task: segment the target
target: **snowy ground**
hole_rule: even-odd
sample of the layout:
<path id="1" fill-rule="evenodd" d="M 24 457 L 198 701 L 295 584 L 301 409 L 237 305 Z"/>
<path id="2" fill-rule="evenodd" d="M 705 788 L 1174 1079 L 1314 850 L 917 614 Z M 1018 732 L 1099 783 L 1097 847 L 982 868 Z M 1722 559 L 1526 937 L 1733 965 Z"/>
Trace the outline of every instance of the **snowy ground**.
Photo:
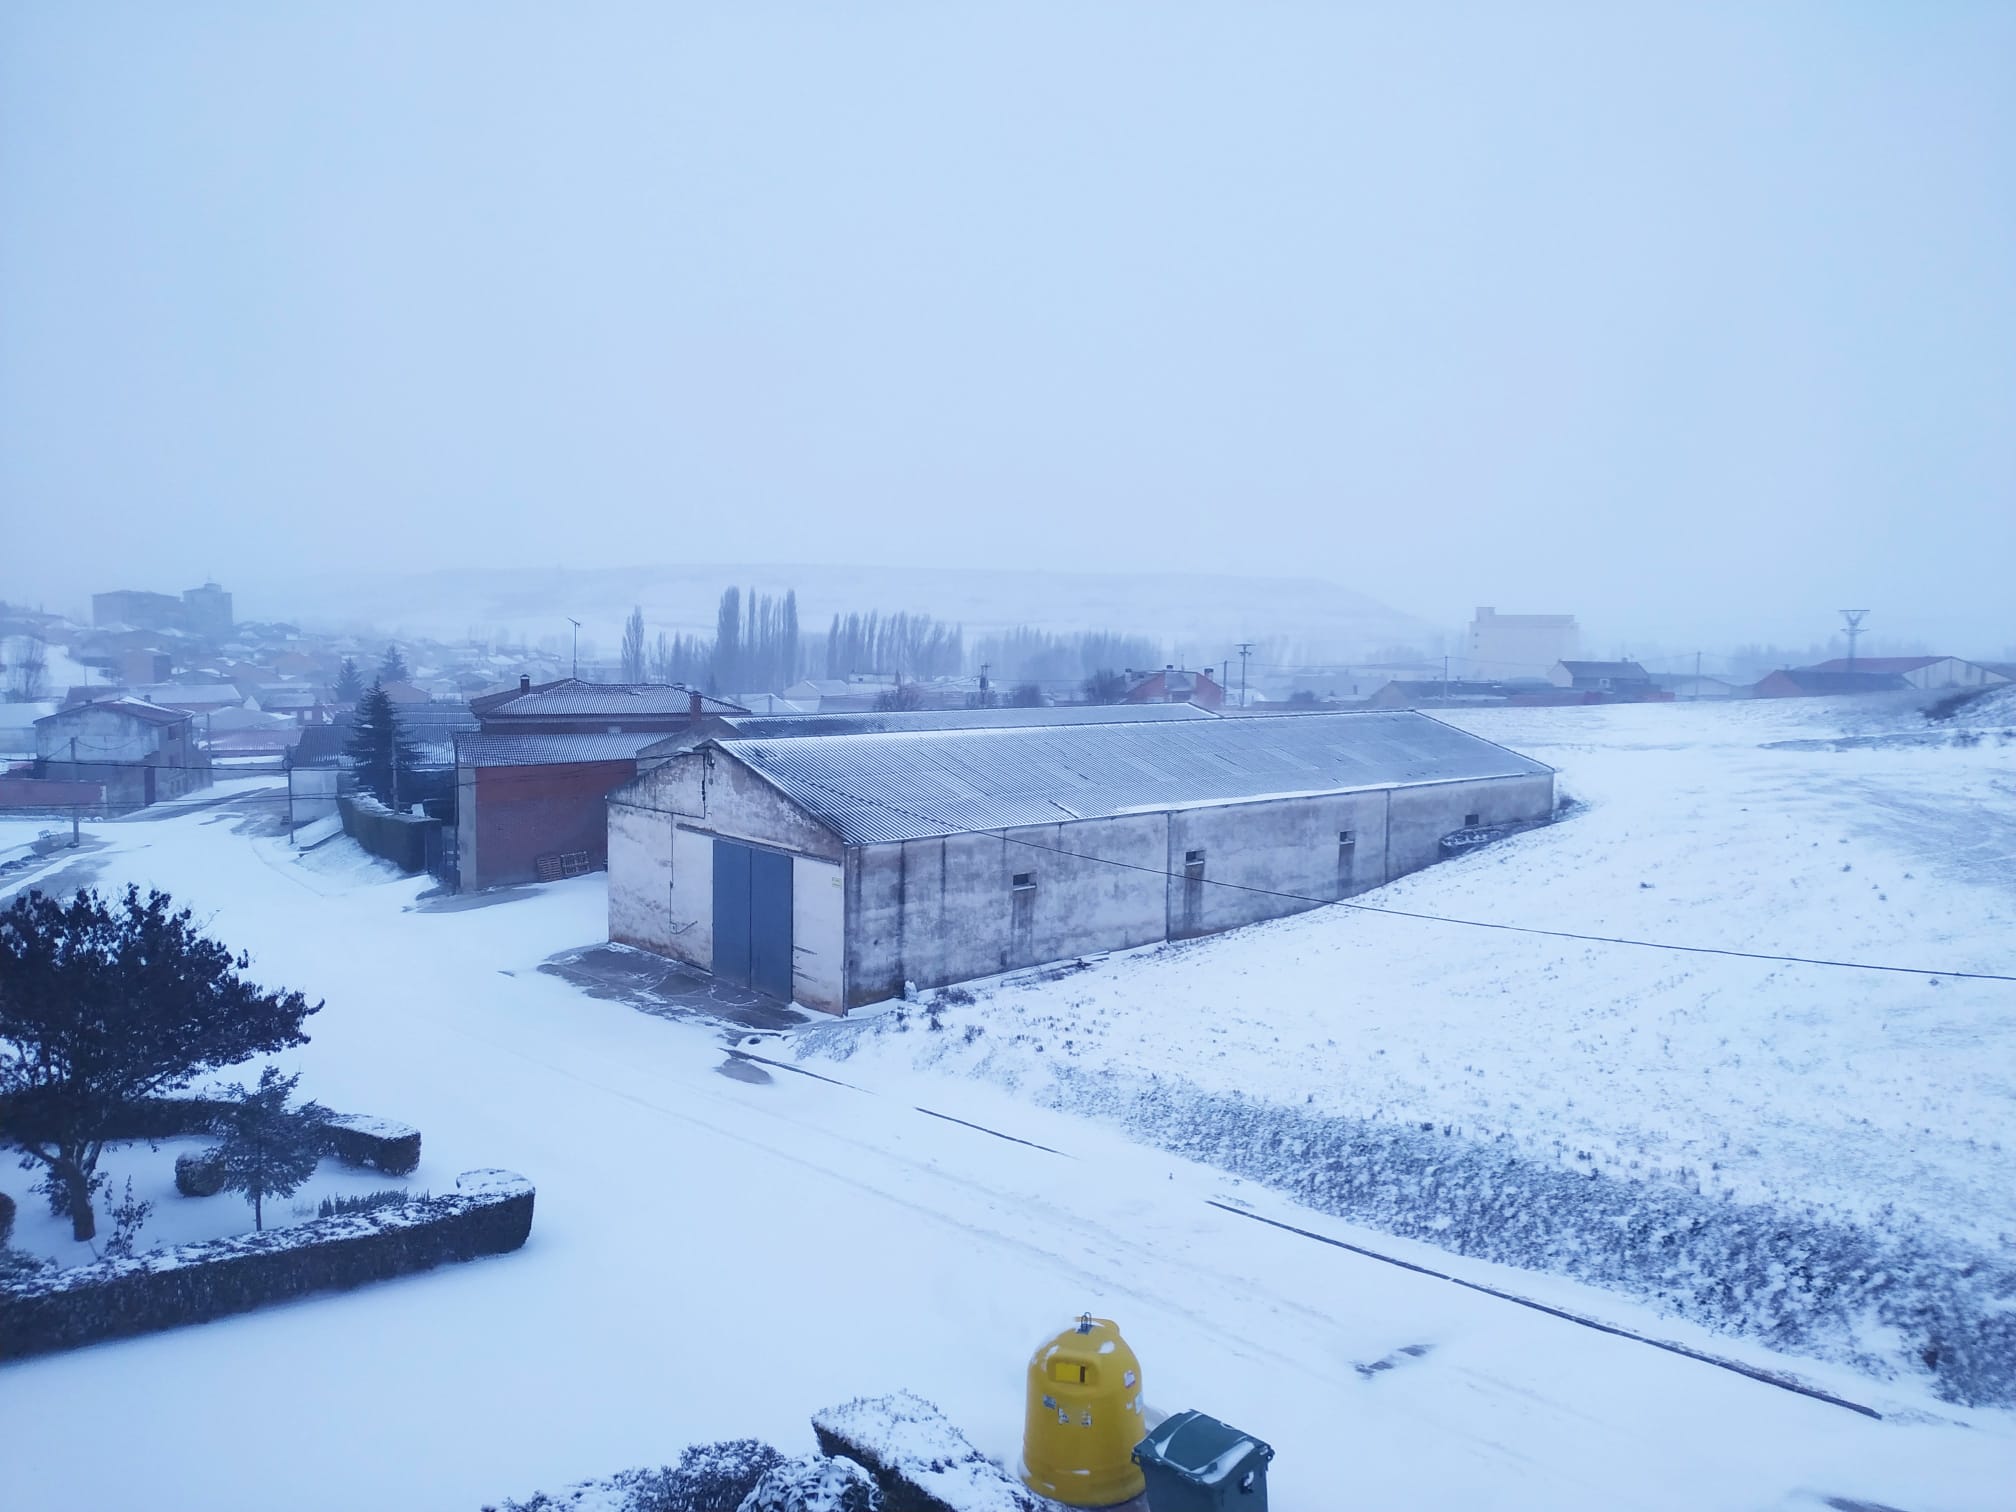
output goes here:
<path id="1" fill-rule="evenodd" d="M 518 1254 L 141 1339 L 0 1366 L 0 1421 L 34 1424 L 35 1453 L 9 1457 L 5 1505 L 31 1512 L 102 1508 L 474 1508 L 489 1500 L 674 1457 L 684 1443 L 755 1433 L 788 1450 L 810 1449 L 809 1414 L 858 1394 L 907 1387 L 937 1401 L 984 1449 L 1011 1460 L 1019 1440 L 1023 1365 L 1032 1346 L 1085 1308 L 1118 1319 L 1141 1357 L 1151 1404 L 1213 1411 L 1276 1445 L 1272 1504 L 1284 1512 L 1341 1508 L 1819 1509 L 1835 1496 L 1911 1509 L 2001 1509 L 2016 1478 L 2016 1421 L 2007 1413 L 1947 1408 L 1909 1382 L 1877 1383 L 1835 1366 L 1791 1363 L 1561 1281 L 1546 1296 L 1645 1331 L 1783 1369 L 1885 1412 L 1883 1422 L 1365 1259 L 1209 1205 L 1215 1199 L 1449 1269 L 1446 1255 L 1299 1210 L 1274 1195 L 978 1080 L 870 1063 L 820 1067 L 853 1087 L 777 1070 L 761 1083 L 724 1076 L 722 1035 L 581 995 L 538 964 L 602 935 L 605 901 L 599 876 L 521 894 L 495 906 L 439 911 L 342 840 L 300 857 L 246 816 L 272 811 L 256 794 L 231 807 L 93 827 L 104 847 L 54 863 L 63 882 L 162 884 L 253 957 L 257 978 L 327 997 L 308 1048 L 281 1061 L 320 1102 L 415 1122 L 426 1138 L 414 1185 L 445 1189 L 464 1168 L 504 1165 L 539 1185 L 534 1234 Z M 1464 1275 L 1531 1293 L 1540 1279 L 1465 1261 Z M 0 1173 L 18 1199 L 30 1177 Z"/>

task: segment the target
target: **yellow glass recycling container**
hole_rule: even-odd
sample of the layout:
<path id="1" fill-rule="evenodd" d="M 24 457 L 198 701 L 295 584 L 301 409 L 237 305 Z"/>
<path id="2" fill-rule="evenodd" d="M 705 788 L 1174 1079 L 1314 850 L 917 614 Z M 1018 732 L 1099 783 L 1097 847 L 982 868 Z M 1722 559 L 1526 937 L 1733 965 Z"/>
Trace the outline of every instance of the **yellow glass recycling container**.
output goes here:
<path id="1" fill-rule="evenodd" d="M 1030 1490 L 1073 1507 L 1110 1507 L 1142 1495 L 1146 1482 L 1131 1453 L 1146 1433 L 1139 1362 L 1113 1321 L 1085 1314 L 1076 1324 L 1040 1346 L 1029 1363 L 1025 1436 L 1021 1477 Z"/>

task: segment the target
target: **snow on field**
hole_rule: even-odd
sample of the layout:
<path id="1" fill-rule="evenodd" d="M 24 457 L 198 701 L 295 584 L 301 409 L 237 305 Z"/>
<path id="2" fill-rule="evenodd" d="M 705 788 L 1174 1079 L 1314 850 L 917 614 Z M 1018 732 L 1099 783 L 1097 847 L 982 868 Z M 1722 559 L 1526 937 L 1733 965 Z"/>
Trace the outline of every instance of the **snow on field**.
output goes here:
<path id="1" fill-rule="evenodd" d="M 1262 1104 L 1295 1114 L 1257 1129 L 1297 1143 L 1335 1119 L 1341 1146 L 1411 1139 L 1414 1175 L 1484 1152 L 1486 1188 L 1519 1162 L 1659 1184 L 1690 1197 L 1781 1205 L 1817 1224 L 1837 1219 L 2008 1263 L 2016 1247 L 2016 985 L 1950 977 L 1949 973 L 2016 971 L 2016 746 L 1992 729 L 1969 744 L 1926 732 L 1916 699 L 1480 710 L 1456 716 L 1466 728 L 1559 766 L 1562 790 L 1585 806 L 1573 819 L 1440 865 L 1361 900 L 1382 907 L 1590 934 L 1926 968 L 1891 974 L 1653 951 L 1330 908 L 1211 939 L 1110 957 L 1072 975 L 996 985 L 936 1013 L 942 1033 L 901 1012 L 810 1031 L 798 1041 L 802 1055 L 851 1057 L 849 1076 L 909 1075 L 919 1066 L 984 1076 L 1052 1105 L 1099 1111 L 1182 1150 L 1205 1148 L 1184 1122 Z M 1844 1338 L 1834 1351 L 1849 1358 L 1873 1346 Z M 1382 1214 L 1372 1197 L 1336 1210 Z M 1836 750 L 1840 734 L 1874 742 Z"/>
<path id="2" fill-rule="evenodd" d="M 791 1452 L 811 1449 L 810 1414 L 858 1395 L 908 1388 L 938 1403 L 986 1451 L 1011 1462 L 1018 1448 L 1027 1352 L 1083 1309 L 1118 1319 L 1141 1359 L 1150 1404 L 1210 1410 L 1275 1445 L 1271 1504 L 1284 1512 L 1370 1507 L 1813 1512 L 1835 1497 L 1919 1509 L 1999 1509 L 2016 1477 L 2016 1421 L 2007 1413 L 1945 1407 L 1908 1382 L 1882 1386 L 1827 1364 L 1798 1367 L 1809 1381 L 1885 1412 L 1881 1421 L 1261 1225 L 1213 1201 L 1436 1264 L 1435 1252 L 1300 1210 L 1263 1190 L 973 1079 L 881 1070 L 874 1085 L 841 1085 L 776 1069 L 761 1083 L 721 1076 L 723 1033 L 583 996 L 539 963 L 602 936 L 606 894 L 594 876 L 476 906 L 438 910 L 341 840 L 299 858 L 239 806 L 100 826 L 106 845 L 68 863 L 65 880 L 164 885 L 252 959 L 256 978 L 327 998 L 306 1049 L 280 1058 L 318 1101 L 416 1123 L 426 1138 L 414 1185 L 445 1189 L 462 1169 L 507 1166 L 539 1186 L 532 1240 L 516 1254 L 143 1338 L 0 1366 L 0 1421 L 34 1424 L 34 1452 L 7 1457 L 5 1506 L 32 1512 L 109 1508 L 473 1508 L 632 1465 L 668 1463 L 686 1443 L 754 1433 Z M 1787 1361 L 1564 1282 L 1548 1295 L 1631 1326 L 1783 1370 Z M 1473 1278 L 1523 1286 L 1532 1279 L 1473 1263 Z M 0 1173 L 18 1199 L 30 1178 Z"/>

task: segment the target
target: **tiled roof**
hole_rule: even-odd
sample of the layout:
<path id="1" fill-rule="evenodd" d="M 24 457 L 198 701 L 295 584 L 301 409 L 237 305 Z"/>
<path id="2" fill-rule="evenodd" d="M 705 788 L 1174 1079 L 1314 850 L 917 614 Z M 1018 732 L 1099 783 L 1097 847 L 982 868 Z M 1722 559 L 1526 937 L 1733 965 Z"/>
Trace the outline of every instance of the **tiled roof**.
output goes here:
<path id="1" fill-rule="evenodd" d="M 1551 768 L 1417 712 L 1380 711 L 1216 719 L 929 731 L 718 743 L 849 844 L 864 844 L 1228 802 L 1452 781 L 1547 774 Z"/>

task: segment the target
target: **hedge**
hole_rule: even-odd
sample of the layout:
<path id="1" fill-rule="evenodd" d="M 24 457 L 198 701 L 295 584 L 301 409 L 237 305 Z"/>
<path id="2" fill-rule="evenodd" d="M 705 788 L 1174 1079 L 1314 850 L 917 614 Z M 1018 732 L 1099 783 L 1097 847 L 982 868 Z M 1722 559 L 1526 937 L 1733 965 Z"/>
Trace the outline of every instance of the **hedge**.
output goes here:
<path id="1" fill-rule="evenodd" d="M 807 1455 L 781 1462 L 765 1472 L 736 1512 L 885 1512 L 885 1505 L 874 1480 L 859 1464 L 849 1459 Z"/>
<path id="2" fill-rule="evenodd" d="M 407 1175 L 418 1166 L 421 1156 L 421 1132 L 415 1127 L 392 1120 L 357 1114 L 335 1114 L 326 1121 L 332 1153 L 347 1164 L 375 1169 L 391 1175 Z"/>
<path id="3" fill-rule="evenodd" d="M 535 1192 L 530 1182 L 510 1172 L 487 1170 L 462 1174 L 453 1193 L 422 1198 L 405 1205 L 163 1250 L 0 1282 L 0 1359 L 24 1356 L 204 1321 L 314 1292 L 344 1288 L 519 1248 L 530 1234 Z"/>
<path id="4" fill-rule="evenodd" d="M 881 1492 L 884 1512 L 1036 1512 L 1049 1506 L 981 1453 L 935 1405 L 905 1390 L 883 1396 L 859 1399 L 816 1413 L 811 1422 L 822 1452 L 855 1461 L 870 1473 Z"/>
<path id="5" fill-rule="evenodd" d="M 417 1167 L 421 1153 L 421 1131 L 409 1124 L 362 1114 L 335 1114 L 327 1121 L 332 1155 L 345 1163 L 397 1175 L 407 1175 Z M 159 1139 L 212 1133 L 236 1103 L 228 1099 L 201 1097 L 156 1097 L 122 1106 L 102 1135 L 109 1140 Z M 0 1103 L 0 1140 L 12 1133 L 34 1137 L 47 1131 L 31 1110 L 18 1103 Z M 177 1187 L 186 1195 L 209 1195 L 190 1191 L 181 1184 L 179 1159 Z"/>

